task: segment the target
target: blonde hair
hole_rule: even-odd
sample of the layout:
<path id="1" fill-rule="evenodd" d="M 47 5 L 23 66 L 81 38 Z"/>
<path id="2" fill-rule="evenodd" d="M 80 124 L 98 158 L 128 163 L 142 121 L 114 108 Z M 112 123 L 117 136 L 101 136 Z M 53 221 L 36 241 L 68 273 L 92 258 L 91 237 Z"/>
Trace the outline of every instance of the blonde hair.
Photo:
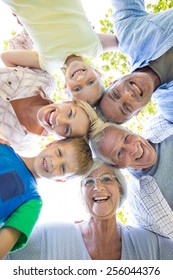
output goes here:
<path id="1" fill-rule="evenodd" d="M 98 116 L 96 112 L 89 104 L 90 103 L 84 102 L 86 101 L 73 100 L 74 103 L 85 111 L 88 116 L 88 117 L 90 121 L 89 129 L 87 135 L 86 134 L 87 139 L 90 138 L 91 135 L 94 135 L 94 132 L 98 129 L 96 128 L 103 124 L 103 122 Z"/>
<path id="2" fill-rule="evenodd" d="M 75 174 L 68 177 L 69 178 L 75 177 L 75 176 L 84 174 L 91 168 L 93 164 L 92 153 L 89 145 L 85 139 L 81 137 L 76 137 L 72 138 L 65 138 L 58 141 L 65 143 L 66 142 L 70 142 L 74 148 L 75 149 L 75 153 L 78 163 L 79 168 L 78 169 Z"/>

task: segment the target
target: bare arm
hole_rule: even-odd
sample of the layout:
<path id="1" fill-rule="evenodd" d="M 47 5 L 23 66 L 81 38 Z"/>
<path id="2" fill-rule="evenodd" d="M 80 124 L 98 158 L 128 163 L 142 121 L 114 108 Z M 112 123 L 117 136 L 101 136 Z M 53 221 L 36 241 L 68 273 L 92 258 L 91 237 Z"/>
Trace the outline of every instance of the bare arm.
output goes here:
<path id="1" fill-rule="evenodd" d="M 104 52 L 112 51 L 116 51 L 118 48 L 118 41 L 115 35 L 107 34 L 105 34 L 97 33 L 98 36 L 103 48 Z"/>
<path id="2" fill-rule="evenodd" d="M 0 230 L 0 259 L 2 260 L 13 247 L 19 238 L 21 234 L 22 233 L 18 230 L 14 228 L 10 227 L 5 227 L 1 229 Z"/>
<path id="3" fill-rule="evenodd" d="M 8 141 L 2 138 L 0 138 L 0 144 L 11 146 L 11 143 Z"/>
<path id="4" fill-rule="evenodd" d="M 30 50 L 12 50 L 10 51 L 6 51 L 1 53 L 1 59 L 6 66 L 12 67 L 19 66 L 36 68 L 40 68 L 38 57 L 38 53 L 36 51 Z"/>

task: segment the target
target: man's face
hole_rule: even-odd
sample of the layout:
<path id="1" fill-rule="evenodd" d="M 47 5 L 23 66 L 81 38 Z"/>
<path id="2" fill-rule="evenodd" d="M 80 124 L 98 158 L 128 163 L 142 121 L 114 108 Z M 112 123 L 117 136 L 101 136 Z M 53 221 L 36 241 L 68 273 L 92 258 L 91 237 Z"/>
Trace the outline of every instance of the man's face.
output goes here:
<path id="1" fill-rule="evenodd" d="M 103 86 L 100 77 L 100 73 L 96 70 L 93 69 L 89 64 L 82 62 L 77 61 L 73 61 L 68 67 L 65 74 L 66 86 L 66 88 L 74 98 L 88 102 L 91 105 L 95 104 L 100 98 L 102 94 L 103 90 Z"/>
<path id="2" fill-rule="evenodd" d="M 147 73 L 141 72 L 135 72 L 125 76 L 120 79 L 114 83 L 107 89 L 102 98 L 100 102 L 99 106 L 103 114 L 109 120 L 113 121 L 117 123 L 122 123 L 128 120 L 138 113 L 138 112 L 144 108 L 146 104 L 150 101 L 152 94 L 154 90 L 154 84 L 151 78 Z"/>
<path id="3" fill-rule="evenodd" d="M 33 167 L 34 169 L 34 174 L 36 178 L 41 177 L 42 177 L 55 180 L 65 178 L 70 176 L 76 174 L 80 168 L 78 162 L 76 154 L 76 151 L 73 145 L 69 142 L 62 142 L 56 141 L 50 144 L 49 144 L 47 148 L 40 152 L 36 157 L 34 161 Z"/>
<path id="4" fill-rule="evenodd" d="M 105 157 L 110 159 L 114 165 L 119 168 L 123 168 L 128 167 L 136 169 L 145 169 L 150 167 L 156 162 L 157 156 L 155 151 L 148 141 L 142 137 L 122 128 L 110 127 L 101 139 L 99 143 L 99 150 L 101 154 Z"/>

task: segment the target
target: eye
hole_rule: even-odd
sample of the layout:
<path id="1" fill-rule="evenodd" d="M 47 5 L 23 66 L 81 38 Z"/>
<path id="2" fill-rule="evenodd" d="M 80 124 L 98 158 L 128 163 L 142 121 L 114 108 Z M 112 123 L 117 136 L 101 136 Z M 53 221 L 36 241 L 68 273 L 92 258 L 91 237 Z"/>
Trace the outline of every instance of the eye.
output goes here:
<path id="1" fill-rule="evenodd" d="M 128 104 L 126 102 L 125 104 L 124 102 L 123 107 L 124 112 L 129 113 L 131 113 L 131 110 Z"/>
<path id="2" fill-rule="evenodd" d="M 124 139 L 124 143 L 126 143 L 127 145 L 128 141 L 129 135 L 130 134 L 126 135 Z"/>
<path id="3" fill-rule="evenodd" d="M 121 149 L 118 153 L 118 159 L 121 159 L 123 154 L 122 150 Z"/>
<path id="4" fill-rule="evenodd" d="M 73 91 L 78 92 L 81 90 L 81 87 L 77 86 L 79 87 L 75 87 Z"/>
<path id="5" fill-rule="evenodd" d="M 67 118 L 71 118 L 72 116 L 72 110 L 70 109 L 67 116 L 69 117 Z"/>
<path id="6" fill-rule="evenodd" d="M 88 85 L 92 85 L 93 84 L 95 80 L 93 79 L 92 79 L 88 81 Z"/>
<path id="7" fill-rule="evenodd" d="M 109 183 L 113 181 L 112 177 L 109 176 L 109 175 L 105 175 L 101 177 L 101 182 L 104 183 Z"/>
<path id="8" fill-rule="evenodd" d="M 58 156 L 61 157 L 62 157 L 62 153 L 60 149 L 58 149 Z"/>
<path id="9" fill-rule="evenodd" d="M 61 174 L 64 175 L 65 175 L 65 166 L 63 165 L 60 166 Z"/>
<path id="10" fill-rule="evenodd" d="M 117 92 L 116 93 L 114 89 L 113 92 L 113 97 L 116 99 L 120 99 L 120 97 L 118 93 Z"/>
<path id="11" fill-rule="evenodd" d="M 66 136 L 70 136 L 71 134 L 71 127 L 68 125 L 66 125 L 64 129 L 64 135 Z"/>
<path id="12" fill-rule="evenodd" d="M 85 180 L 84 185 L 88 187 L 91 186 L 93 186 L 95 184 L 95 180 L 93 178 L 89 178 Z"/>

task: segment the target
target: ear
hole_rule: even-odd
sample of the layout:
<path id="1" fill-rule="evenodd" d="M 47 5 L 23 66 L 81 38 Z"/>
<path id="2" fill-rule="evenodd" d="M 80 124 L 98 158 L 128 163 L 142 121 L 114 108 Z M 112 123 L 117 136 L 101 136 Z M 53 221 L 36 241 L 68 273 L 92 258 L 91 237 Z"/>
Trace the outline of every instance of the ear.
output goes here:
<path id="1" fill-rule="evenodd" d="M 55 179 L 57 180 L 53 180 L 56 182 L 66 182 L 66 179 Z"/>

